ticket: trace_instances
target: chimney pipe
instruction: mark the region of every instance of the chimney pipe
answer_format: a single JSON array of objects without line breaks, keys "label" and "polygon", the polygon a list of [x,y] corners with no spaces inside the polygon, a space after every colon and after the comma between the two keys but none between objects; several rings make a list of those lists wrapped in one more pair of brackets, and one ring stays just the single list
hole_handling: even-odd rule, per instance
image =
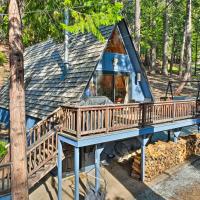
[{"label": "chimney pipe", "polygon": [[[64,30],[64,38],[65,36],[64,41],[64,64],[66,69],[70,68],[69,67],[69,48],[68,50],[69,44],[69,34],[67,30]],[[69,25],[69,9],[67,8],[65,8],[64,13],[64,23],[67,25]]]}]

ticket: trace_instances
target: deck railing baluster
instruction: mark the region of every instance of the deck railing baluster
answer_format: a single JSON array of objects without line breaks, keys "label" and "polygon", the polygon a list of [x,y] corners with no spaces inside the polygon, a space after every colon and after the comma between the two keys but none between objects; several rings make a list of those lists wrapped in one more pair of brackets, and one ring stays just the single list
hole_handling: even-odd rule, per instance
[{"label": "deck railing baluster", "polygon": [[106,132],[109,132],[109,120],[110,122],[109,117],[109,109],[110,108],[106,107],[105,114],[105,124]]},{"label": "deck railing baluster", "polygon": [[77,123],[76,121],[77,125],[77,130],[76,132],[78,139],[81,135],[81,130],[82,132],[81,124],[82,126],[81,122],[82,118],[81,113],[82,115],[81,109],[77,109]]}]

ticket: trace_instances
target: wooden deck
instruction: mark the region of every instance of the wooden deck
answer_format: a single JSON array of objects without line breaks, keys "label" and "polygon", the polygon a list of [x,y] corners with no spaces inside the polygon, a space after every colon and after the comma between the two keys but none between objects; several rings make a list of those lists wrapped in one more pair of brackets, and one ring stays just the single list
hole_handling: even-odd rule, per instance
[{"label": "wooden deck", "polygon": [[41,140],[41,138],[51,132],[60,132],[77,137],[78,138],[86,136],[91,135],[102,133],[106,133],[126,129],[137,128],[141,128],[150,125],[176,121],[186,119],[198,118],[200,113],[200,100],[178,100],[176,101],[165,101],[153,103],[142,103],[120,104],[105,105],[89,106],[63,106],[58,108],[51,114],[46,118],[36,124],[33,128],[29,130],[28,137],[28,146],[30,146],[34,143]]},{"label": "wooden deck", "polygon": [[[140,103],[113,105],[85,106],[67,106],[58,108],[46,118],[37,123],[28,133],[27,144],[27,165],[29,181],[29,189],[56,165],[58,132],[70,136],[74,136],[75,139],[80,138],[83,143],[92,144],[96,141],[88,141],[89,138],[83,136],[93,136],[97,137],[103,134],[109,137],[109,140],[113,140],[114,133],[118,134],[115,140],[119,139],[124,134],[123,131],[136,130],[144,130],[151,125],[154,130],[153,125],[159,126],[169,122],[168,128],[174,124],[180,124],[177,126],[181,127],[183,122],[192,119],[196,119],[200,117],[200,101],[192,100],[185,100],[183,101],[166,101],[154,103]],[[0,171],[0,195],[10,191],[10,163],[1,162]]]},{"label": "wooden deck", "polygon": [[137,128],[144,127],[148,125],[159,124],[167,122],[172,122],[184,119],[189,119],[198,117],[200,109],[200,105],[199,101],[193,100],[184,100],[180,101],[166,101],[154,103],[138,103],[119,105],[110,105],[88,106],[74,106],[63,107],[59,109],[60,115],[59,117],[61,132],[75,136],[79,138],[88,135],[92,135],[100,133],[106,133],[124,129]]}]

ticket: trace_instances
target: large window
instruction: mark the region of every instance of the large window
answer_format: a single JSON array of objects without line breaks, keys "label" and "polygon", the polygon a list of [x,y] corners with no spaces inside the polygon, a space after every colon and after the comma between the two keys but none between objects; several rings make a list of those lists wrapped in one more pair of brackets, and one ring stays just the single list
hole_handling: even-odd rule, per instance
[{"label": "large window", "polygon": [[128,95],[129,97],[128,91],[129,79],[129,75],[126,73],[123,74],[111,72],[104,74],[106,73],[97,74],[97,95],[100,96],[105,96],[109,98],[112,101],[116,103],[128,103]]},{"label": "large window", "polygon": [[115,85],[114,83],[115,87],[114,89],[115,93],[115,103],[128,103],[128,92],[129,76],[127,75],[123,75],[119,74],[121,75],[115,75],[114,79]]},{"label": "large window", "polygon": [[114,101],[114,92],[113,88],[114,84],[114,78],[113,74],[100,74],[98,75],[97,76],[97,95],[100,96],[104,96],[108,97],[111,101]]}]

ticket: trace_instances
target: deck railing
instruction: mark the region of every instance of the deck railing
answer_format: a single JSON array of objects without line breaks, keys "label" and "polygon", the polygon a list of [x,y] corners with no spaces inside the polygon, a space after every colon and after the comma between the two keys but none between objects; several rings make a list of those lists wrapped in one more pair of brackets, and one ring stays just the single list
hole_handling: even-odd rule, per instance
[{"label": "deck railing", "polygon": [[1,164],[0,167],[0,195],[4,195],[10,193],[11,187],[11,163],[7,163],[5,164]]},{"label": "deck railing", "polygon": [[64,115],[63,113],[63,109],[60,107],[53,112],[47,117],[44,119],[38,122],[34,127],[29,130],[28,129],[27,138],[27,145],[28,147],[40,140],[40,138],[41,138],[46,135],[50,133],[51,131],[56,129],[56,127],[60,125],[60,121],[61,122]]},{"label": "deck railing", "polygon": [[168,122],[195,117],[200,109],[200,105],[199,101],[193,100],[185,100],[181,101],[167,101],[155,103],[139,103],[116,105],[109,105],[87,106],[72,106],[62,107],[63,116],[62,121],[60,125],[63,132],[66,132],[77,137],[81,137],[81,136],[100,133],[104,133],[118,130],[144,126],[154,124]]},{"label": "deck railing", "polygon": [[36,142],[27,149],[27,160],[28,176],[30,176],[43,166],[49,161],[53,159],[57,154],[57,136],[56,132],[52,132],[47,135],[43,136],[40,141]]}]

